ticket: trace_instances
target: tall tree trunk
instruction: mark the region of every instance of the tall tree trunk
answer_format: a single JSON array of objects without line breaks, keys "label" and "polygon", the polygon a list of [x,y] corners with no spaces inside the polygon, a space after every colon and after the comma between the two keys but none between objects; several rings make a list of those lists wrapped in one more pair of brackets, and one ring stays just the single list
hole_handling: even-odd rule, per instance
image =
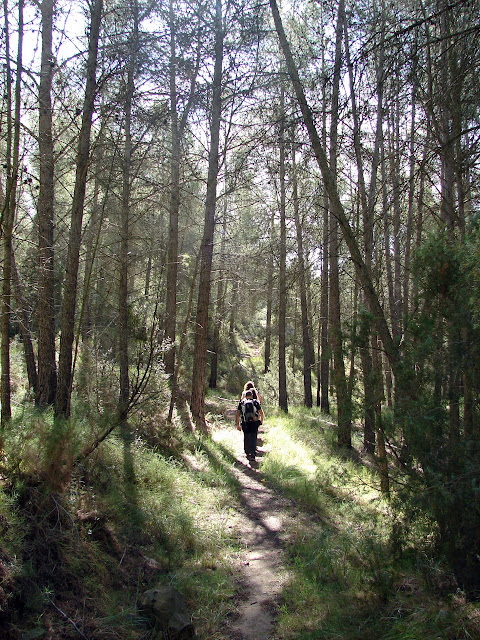
[{"label": "tall tree trunk", "polygon": [[401,189],[400,178],[400,126],[399,122],[400,118],[400,109],[397,89],[396,93],[397,99],[391,109],[390,144],[390,151],[389,149],[393,199],[393,207],[388,207],[393,214],[393,296],[391,312],[391,320],[393,337],[399,342],[402,334],[402,301],[401,256],[400,230],[401,228],[401,212],[400,193]]},{"label": "tall tree trunk", "polygon": [[292,147],[292,171],[293,193],[293,203],[297,242],[297,254],[299,273],[299,280],[301,311],[302,325],[303,361],[304,397],[304,405],[309,408],[313,407],[312,388],[311,371],[314,359],[311,338],[310,326],[307,303],[306,276],[305,277],[306,268],[303,245],[303,232],[299,214],[298,188],[296,172],[296,162],[295,145],[293,142]]},{"label": "tall tree trunk", "polygon": [[377,467],[380,477],[380,489],[383,495],[387,497],[390,495],[390,484],[387,453],[384,433],[381,407],[384,397],[382,380],[381,345],[378,341],[376,333],[374,331],[371,337],[372,343],[373,365],[373,376],[375,393],[376,433],[376,444],[377,452],[376,459]]},{"label": "tall tree trunk", "polygon": [[175,369],[173,379],[169,409],[167,420],[168,423],[171,423],[173,416],[173,412],[178,394],[178,379],[182,362],[183,351],[187,340],[188,328],[192,311],[193,301],[195,288],[200,260],[200,251],[196,257],[193,272],[191,277],[191,281],[187,312],[184,321],[178,352],[178,358],[175,365]]},{"label": "tall tree trunk", "polygon": [[42,44],[41,67],[39,90],[39,132],[38,136],[39,154],[39,193],[37,210],[38,228],[38,256],[39,262],[38,285],[38,392],[35,399],[38,405],[43,407],[54,404],[55,399],[57,380],[55,337],[54,263],[54,148],[52,132],[52,110],[51,93],[54,65],[52,47],[53,17],[55,6],[55,0],[43,0],[41,5],[42,21]]},{"label": "tall tree trunk", "polygon": [[132,123],[132,105],[135,88],[135,74],[137,63],[138,37],[138,5],[137,0],[132,0],[132,7],[133,29],[130,37],[125,98],[124,143],[123,172],[122,198],[120,230],[118,316],[119,320],[118,348],[119,370],[119,419],[125,439],[129,441],[128,428],[124,425],[127,421],[130,390],[129,372],[128,337],[128,277],[129,235],[130,217],[132,145],[131,129]]},{"label": "tall tree trunk", "polygon": [[229,325],[229,334],[232,340],[236,326],[237,312],[237,307],[239,299],[240,285],[240,281],[239,276],[237,272],[235,272],[233,278],[233,283],[231,295],[231,303]]},{"label": "tall tree trunk", "polygon": [[272,212],[270,228],[270,248],[267,265],[267,285],[266,302],[267,306],[266,313],[265,348],[264,363],[264,373],[268,372],[270,368],[271,356],[272,315],[273,299],[273,267],[274,269],[273,258],[274,232],[274,224],[275,216]]},{"label": "tall tree trunk", "polygon": [[415,192],[415,151],[416,109],[416,94],[417,90],[416,71],[416,54],[414,54],[414,67],[413,72],[415,80],[412,84],[411,103],[410,149],[409,183],[408,204],[404,259],[403,298],[403,318],[402,323],[405,328],[407,324],[410,308],[410,270],[413,229],[413,223]]},{"label": "tall tree trunk", "polygon": [[[23,43],[23,0],[19,0],[18,7],[18,45],[17,52],[14,114],[12,119],[12,109],[11,86],[12,82],[9,51],[9,36],[8,1],[4,0],[4,7],[5,24],[4,28],[6,52],[7,100],[7,152],[6,157],[7,179],[7,186],[1,218],[1,229],[3,233],[3,273],[0,329],[1,333],[1,383],[0,387],[1,413],[1,431],[5,428],[11,417],[10,355],[10,335],[12,291],[13,231],[17,200],[17,187],[20,168],[19,156],[20,146],[20,120],[21,98],[22,59]],[[2,444],[0,437],[0,449]]]},{"label": "tall tree trunk", "polygon": [[[330,259],[329,252],[329,234],[330,222],[329,201],[327,192],[323,188],[322,199],[323,203],[322,226],[322,260],[320,314],[319,329],[319,364],[317,398],[317,404],[326,415],[330,414],[329,388],[330,384],[330,367],[331,351],[329,341],[329,270]],[[327,148],[327,83],[322,83],[322,103],[323,107],[322,126],[322,137],[323,147]],[[322,47],[322,70],[326,74],[325,55],[325,47]],[[322,34],[322,43],[324,38]]]},{"label": "tall tree trunk", "polygon": [[165,355],[165,372],[172,376],[175,369],[175,349],[177,313],[177,297],[179,226],[181,142],[193,102],[200,59],[200,37],[197,53],[197,58],[195,70],[192,74],[189,97],[180,119],[178,111],[177,70],[178,59],[176,51],[177,40],[174,1],[169,0],[170,51],[169,87],[170,97],[171,139],[170,176],[169,231],[167,265],[166,303],[165,310],[165,338],[170,345]]},{"label": "tall tree trunk", "polygon": [[218,368],[218,358],[220,347],[220,336],[224,313],[225,289],[225,277],[224,270],[226,237],[227,227],[227,196],[224,192],[224,203],[222,229],[222,233],[219,262],[216,305],[213,336],[211,354],[211,360],[209,386],[211,388],[217,388]]},{"label": "tall tree trunk", "polygon": [[[338,228],[339,224],[336,216],[330,216],[330,289],[329,293],[330,305],[330,338],[333,355],[333,375],[337,399],[338,441],[339,447],[351,447],[351,409],[345,370],[342,329],[341,324],[340,291],[338,255],[339,247]],[[334,176],[336,175],[337,161],[337,150],[340,77],[342,57],[342,40],[343,30],[344,0],[340,0],[338,10],[336,33],[336,50],[334,68],[332,99],[332,111],[330,131],[330,168]]]},{"label": "tall tree trunk", "polygon": [[201,257],[200,274],[195,331],[195,346],[192,379],[191,406],[192,415],[197,428],[201,431],[206,431],[205,414],[205,392],[209,306],[211,286],[211,276],[213,252],[217,183],[219,159],[219,148],[221,108],[223,53],[223,45],[222,4],[221,0],[216,0],[215,29],[215,60],[212,93],[211,132],[205,211],[204,231],[201,248]]},{"label": "tall tree trunk", "polygon": [[329,251],[329,216],[328,197],[325,197],[323,211],[322,256],[321,290],[320,313],[320,406],[321,410],[326,414],[330,414],[329,387],[330,365],[331,351],[329,343],[329,266],[330,262]]},{"label": "tall tree trunk", "polygon": [[69,416],[72,378],[72,350],[74,338],[76,300],[77,296],[77,285],[82,225],[88,166],[90,157],[90,136],[96,89],[96,77],[98,45],[103,4],[103,0],[95,0],[92,6],[87,67],[87,77],[83,109],[82,123],[78,146],[75,186],[73,198],[62,309],[62,315],[57,391],[55,402],[55,417],[65,417]]},{"label": "tall tree trunk", "polygon": [[[366,268],[372,273],[373,259],[374,227],[374,213],[377,177],[377,173],[380,160],[380,150],[383,133],[383,63],[384,53],[383,49],[384,17],[381,21],[381,41],[376,58],[377,100],[377,116],[375,140],[370,177],[370,185],[367,193],[361,144],[361,133],[354,88],[353,66],[351,63],[348,30],[346,19],[344,21],[344,35],[347,66],[349,71],[352,111],[354,126],[353,134],[358,176],[358,189],[363,221],[363,236]],[[364,448],[368,453],[373,454],[375,447],[375,408],[376,404],[373,366],[370,339],[371,328],[369,322],[365,320],[362,324],[361,332],[362,340],[360,352],[363,374],[364,398]],[[368,310],[368,300],[365,303]]]},{"label": "tall tree trunk", "polygon": [[279,406],[284,412],[288,412],[287,384],[286,367],[286,314],[287,298],[286,275],[286,206],[285,183],[285,116],[284,93],[283,82],[281,87],[279,149],[280,157],[279,163],[280,199],[280,235],[279,258],[279,284],[278,315],[278,353],[279,363],[278,367],[279,393]]}]

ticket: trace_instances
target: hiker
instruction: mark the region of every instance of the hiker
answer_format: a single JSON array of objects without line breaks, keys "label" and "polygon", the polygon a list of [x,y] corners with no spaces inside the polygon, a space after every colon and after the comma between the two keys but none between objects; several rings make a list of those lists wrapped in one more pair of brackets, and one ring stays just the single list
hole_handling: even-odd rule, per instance
[{"label": "hiker", "polygon": [[250,389],[252,390],[253,396],[254,399],[258,400],[259,403],[262,404],[262,398],[258,391],[257,391],[253,382],[254,381],[247,381],[244,386],[244,388],[242,394],[242,399],[244,398],[247,390]]},{"label": "hiker", "polygon": [[236,412],[236,425],[238,430],[243,430],[244,436],[244,450],[248,460],[255,461],[258,429],[264,420],[264,414],[259,401],[253,397],[253,390],[250,388],[243,393]]}]

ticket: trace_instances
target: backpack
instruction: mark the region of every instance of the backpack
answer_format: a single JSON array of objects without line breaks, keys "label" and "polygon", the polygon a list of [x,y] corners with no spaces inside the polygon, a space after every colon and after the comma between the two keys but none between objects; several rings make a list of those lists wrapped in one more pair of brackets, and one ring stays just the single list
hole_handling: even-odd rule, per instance
[{"label": "backpack", "polygon": [[256,404],[253,399],[246,398],[241,401],[241,409],[244,423],[258,421],[258,410]]}]

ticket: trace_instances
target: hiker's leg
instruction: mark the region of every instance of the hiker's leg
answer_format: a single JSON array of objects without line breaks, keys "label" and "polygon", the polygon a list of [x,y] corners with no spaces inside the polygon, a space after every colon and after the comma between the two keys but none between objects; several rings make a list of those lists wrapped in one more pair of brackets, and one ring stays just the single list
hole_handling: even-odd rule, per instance
[{"label": "hiker's leg", "polygon": [[247,450],[248,444],[248,435],[244,425],[242,428],[244,439],[244,451],[246,455],[248,450],[248,448]]},{"label": "hiker's leg", "polygon": [[252,441],[252,452],[254,456],[257,452],[257,447],[258,429],[259,425],[260,427],[260,422],[257,422],[255,425]]},{"label": "hiker's leg", "polygon": [[245,452],[247,456],[255,454],[256,434],[250,425],[248,429],[245,433]]}]

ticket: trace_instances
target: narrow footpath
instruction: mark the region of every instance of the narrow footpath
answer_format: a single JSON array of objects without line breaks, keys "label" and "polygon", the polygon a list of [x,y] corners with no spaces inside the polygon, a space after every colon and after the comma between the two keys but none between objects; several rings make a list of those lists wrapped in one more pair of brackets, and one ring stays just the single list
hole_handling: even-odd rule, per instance
[{"label": "narrow footpath", "polygon": [[288,576],[282,560],[282,534],[284,524],[292,505],[262,483],[261,460],[265,451],[263,440],[263,427],[260,428],[258,439],[258,448],[259,454],[256,462],[249,463],[243,452],[242,436],[239,434],[234,472],[242,488],[240,510],[235,516],[231,526],[235,528],[238,537],[245,545],[240,561],[240,582],[243,586],[238,618],[232,622],[231,640],[270,640],[273,636],[282,587]]}]

